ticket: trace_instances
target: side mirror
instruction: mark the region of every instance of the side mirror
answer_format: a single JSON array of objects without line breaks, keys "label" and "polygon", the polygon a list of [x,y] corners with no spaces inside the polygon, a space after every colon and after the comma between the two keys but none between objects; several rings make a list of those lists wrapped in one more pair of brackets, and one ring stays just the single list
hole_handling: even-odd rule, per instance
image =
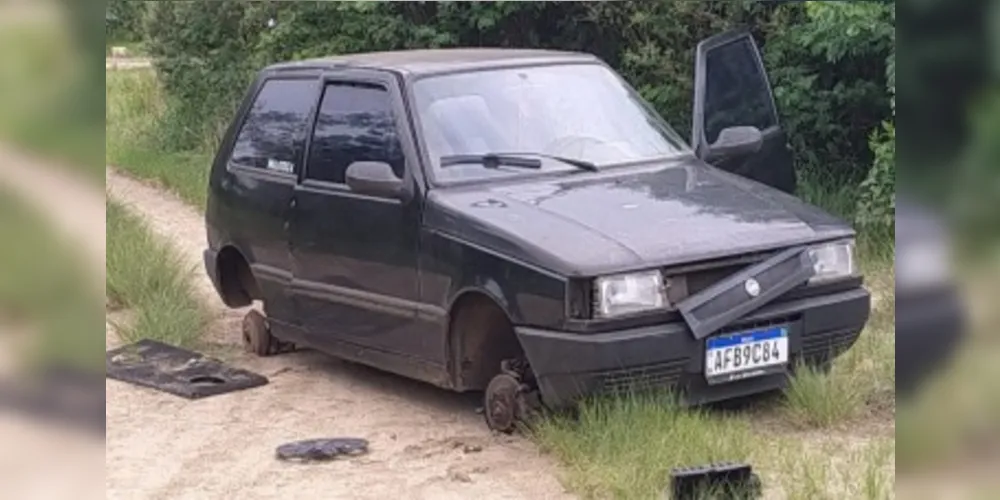
[{"label": "side mirror", "polygon": [[403,190],[404,182],[395,175],[391,166],[386,162],[358,161],[350,164],[345,173],[347,186],[353,191],[363,194],[391,198],[399,197]]},{"label": "side mirror", "polygon": [[756,153],[761,149],[763,142],[763,137],[761,131],[757,128],[753,126],[736,126],[725,128],[721,130],[716,141],[709,146],[708,151],[708,157],[717,158],[739,156]]}]

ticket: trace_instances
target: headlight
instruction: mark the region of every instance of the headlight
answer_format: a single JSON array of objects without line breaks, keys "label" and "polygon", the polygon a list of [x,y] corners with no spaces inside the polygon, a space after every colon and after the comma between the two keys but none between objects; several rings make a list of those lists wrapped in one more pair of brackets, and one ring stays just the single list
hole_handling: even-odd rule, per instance
[{"label": "headlight", "polygon": [[663,308],[668,304],[665,294],[663,278],[659,271],[643,272],[601,277],[595,281],[595,316],[607,318],[656,309]]},{"label": "headlight", "polygon": [[849,277],[855,273],[854,250],[855,245],[853,240],[848,240],[816,246],[807,250],[814,266],[814,276],[808,281],[811,284]]},{"label": "headlight", "polygon": [[949,246],[945,241],[931,239],[924,240],[907,244],[898,245],[896,254],[895,273],[896,283],[899,288],[907,290],[933,287],[951,281],[951,258]]}]

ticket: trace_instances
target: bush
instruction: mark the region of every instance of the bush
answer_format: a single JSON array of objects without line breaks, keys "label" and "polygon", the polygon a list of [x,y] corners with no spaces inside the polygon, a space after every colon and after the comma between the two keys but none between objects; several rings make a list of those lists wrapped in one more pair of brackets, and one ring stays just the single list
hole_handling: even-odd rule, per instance
[{"label": "bush", "polygon": [[[875,156],[868,146],[870,134],[892,116],[885,65],[894,48],[895,7],[885,3],[800,3],[717,0],[708,2],[671,1],[641,2],[501,2],[493,3],[319,2],[301,3],[267,2],[246,3],[227,0],[215,2],[161,2],[148,4],[143,26],[147,48],[154,58],[168,101],[160,138],[175,147],[190,148],[215,143],[257,68],[278,61],[366,51],[465,46],[536,47],[593,52],[621,72],[683,136],[690,128],[693,59],[695,46],[703,38],[739,25],[749,26],[762,47],[798,167],[855,187],[865,179],[872,195],[892,189],[885,170],[869,173]],[[895,139],[880,133],[873,141],[876,146]]]},{"label": "bush", "polygon": [[253,49],[266,25],[268,5],[230,1],[213,2],[158,2],[149,4],[143,24],[147,48],[155,61],[156,70],[167,96],[167,114],[159,138],[166,143],[181,148],[191,148],[214,143],[220,135],[222,124],[231,116],[240,95],[246,88],[256,67]]},{"label": "bush", "polygon": [[865,226],[875,225],[884,226],[890,226],[894,225],[895,207],[895,128],[893,123],[887,121],[881,130],[875,132],[871,135],[870,146],[875,156],[874,163],[867,176],[860,186],[860,192],[857,211],[857,220],[860,225]]},{"label": "bush", "polygon": [[131,42],[139,40],[142,34],[141,27],[142,13],[146,2],[130,0],[108,0],[105,24],[105,33],[106,43],[125,42]]},{"label": "bush", "polygon": [[797,164],[800,169],[834,173],[845,181],[855,183],[865,178],[874,156],[867,147],[869,134],[890,116],[891,111],[885,62],[894,50],[894,9],[891,4],[875,3],[843,3],[809,2],[801,22],[790,22],[785,31],[769,40],[765,54],[783,122],[788,132]]}]

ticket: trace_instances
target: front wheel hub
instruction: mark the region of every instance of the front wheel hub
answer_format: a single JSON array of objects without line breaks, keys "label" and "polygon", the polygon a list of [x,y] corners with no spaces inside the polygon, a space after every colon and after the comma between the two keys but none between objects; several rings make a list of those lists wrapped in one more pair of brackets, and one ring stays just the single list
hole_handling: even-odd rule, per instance
[{"label": "front wheel hub", "polygon": [[484,398],[484,414],[489,428],[499,432],[509,433],[513,431],[519,416],[519,412],[521,392],[521,383],[512,375],[503,373],[494,377],[487,386]]}]

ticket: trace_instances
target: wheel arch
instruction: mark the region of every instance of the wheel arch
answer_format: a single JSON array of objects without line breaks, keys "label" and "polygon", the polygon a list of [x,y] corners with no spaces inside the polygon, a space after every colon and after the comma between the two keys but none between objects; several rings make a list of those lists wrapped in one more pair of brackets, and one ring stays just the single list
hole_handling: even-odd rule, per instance
[{"label": "wheel arch", "polygon": [[219,294],[225,305],[232,308],[243,307],[251,304],[262,297],[261,289],[248,260],[240,250],[235,245],[225,245],[220,249],[216,258],[216,270]]},{"label": "wheel arch", "polygon": [[523,351],[514,330],[515,318],[498,286],[493,282],[493,286],[486,285],[464,287],[454,294],[448,308],[448,327],[446,345],[448,368],[455,389],[461,391],[485,389],[493,375],[499,373],[501,360],[521,355]]}]

